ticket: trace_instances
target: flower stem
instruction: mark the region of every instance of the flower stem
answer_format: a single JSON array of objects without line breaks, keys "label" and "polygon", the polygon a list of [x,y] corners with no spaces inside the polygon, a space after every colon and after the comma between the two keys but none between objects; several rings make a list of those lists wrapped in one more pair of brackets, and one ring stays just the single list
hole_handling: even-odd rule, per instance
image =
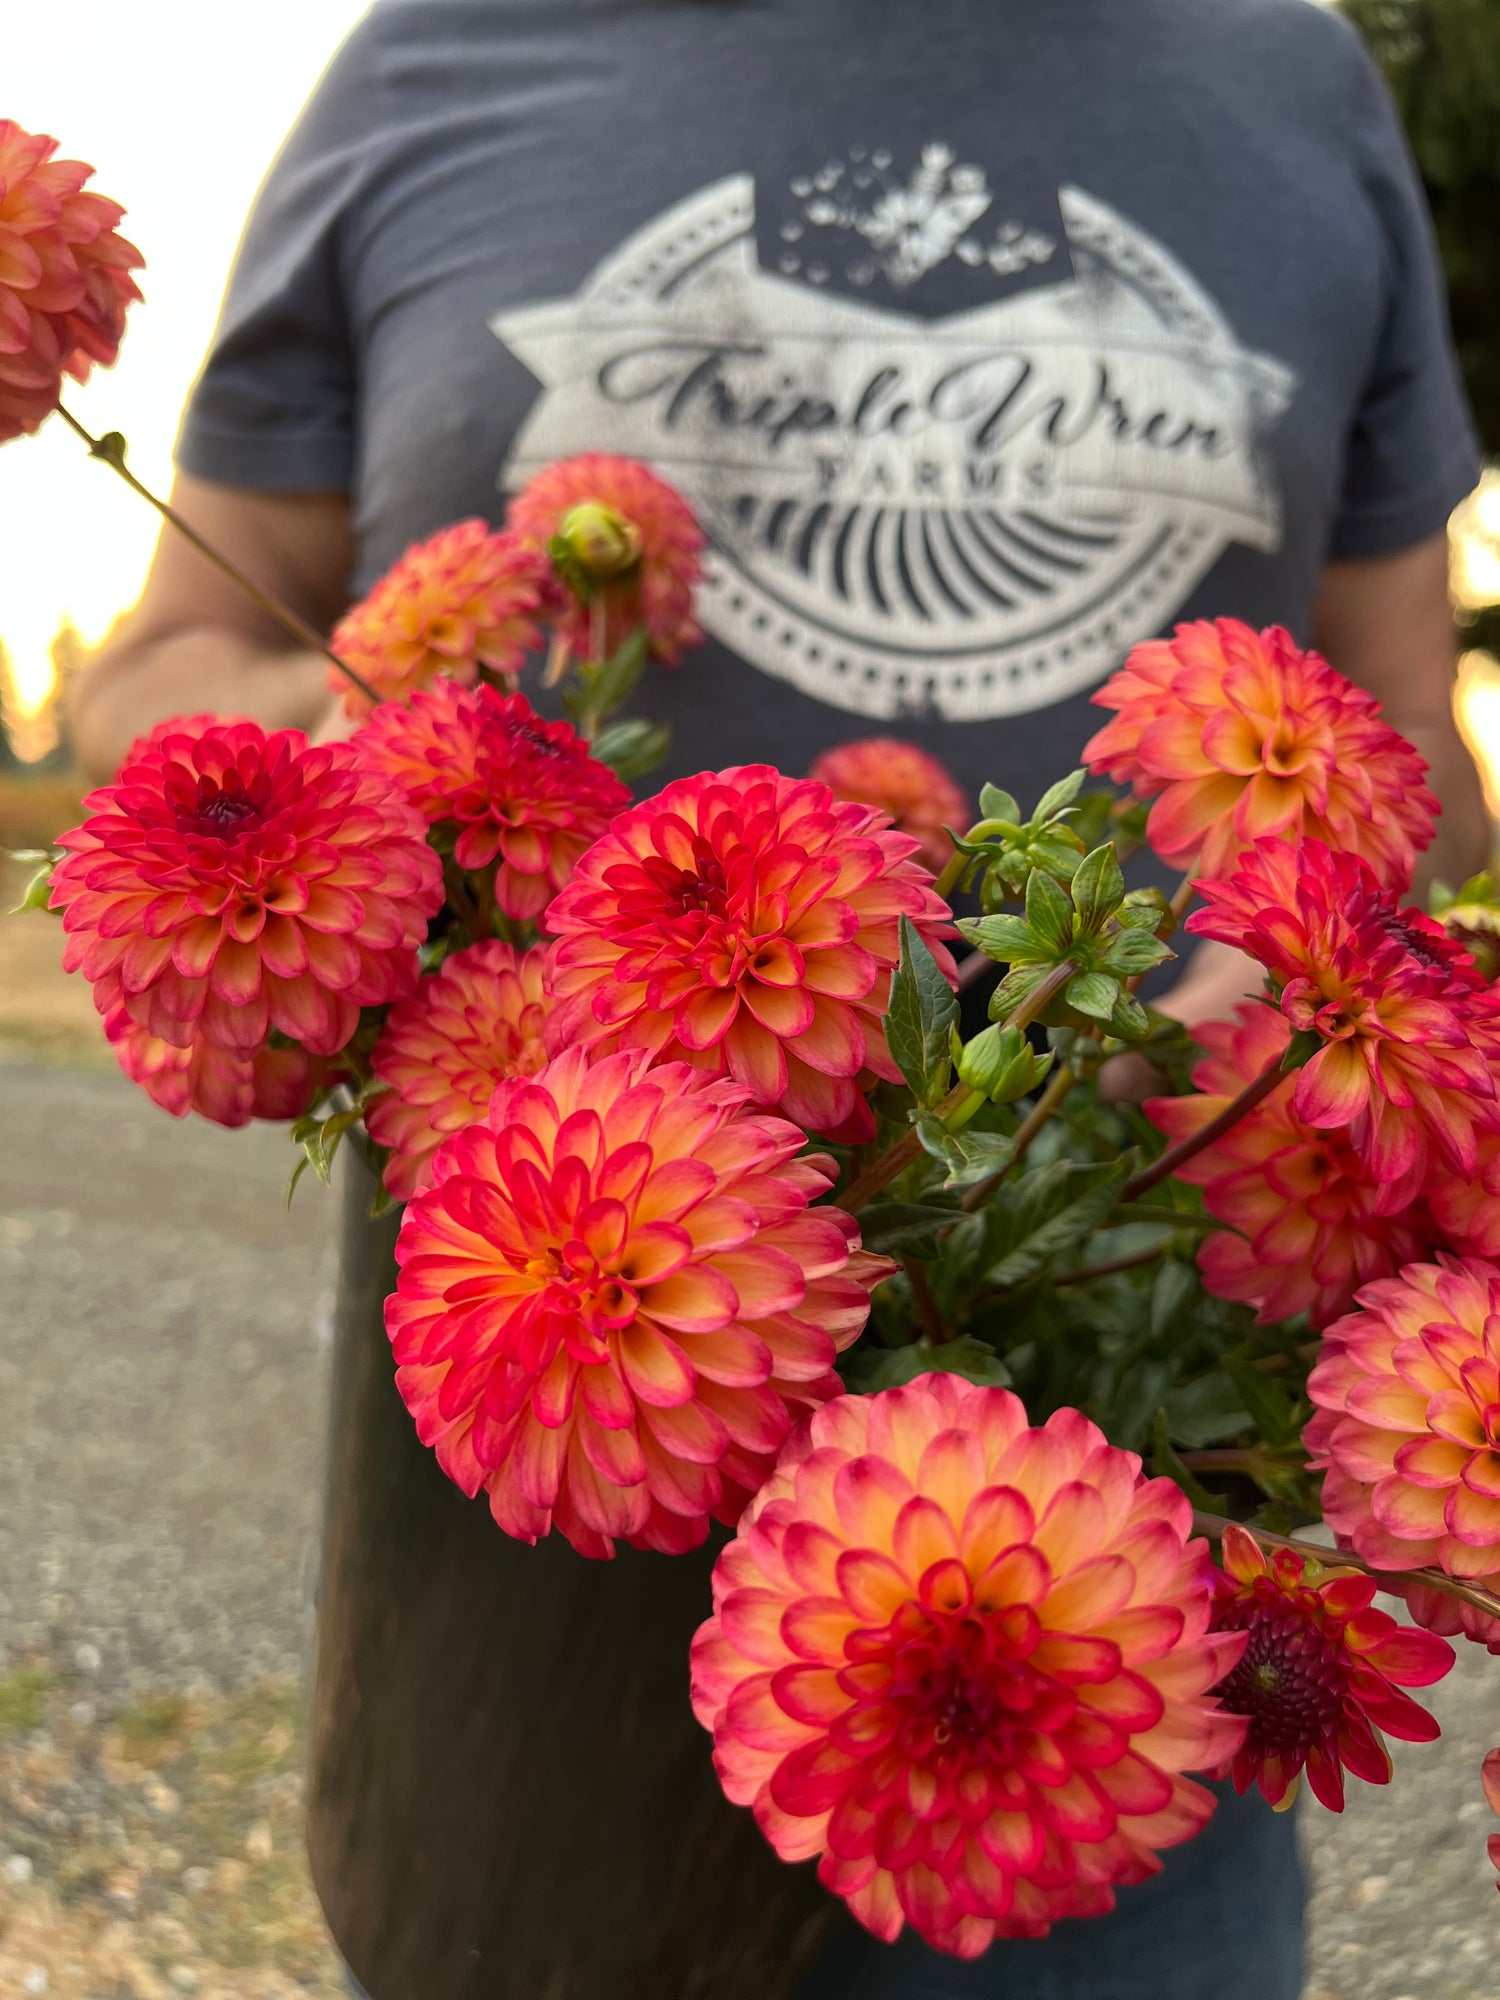
[{"label": "flower stem", "polygon": [[124,441],[117,432],[95,437],[60,403],[57,412],[89,449],[90,455],[111,467],[131,490],[147,502],[163,519],[305,647],[322,655],[373,705],[382,699],[362,676],[337,655],[318,632],[270,590],[251,579],[236,564],[189,523],[179,512],[144,485],[126,464]]},{"label": "flower stem", "polygon": [[1077,1079],[1076,1073],[1064,1064],[1056,1070],[1047,1086],[1021,1124],[1015,1136],[1014,1152],[1007,1168],[970,1188],[962,1198],[961,1207],[965,1213],[973,1213],[986,1201],[1004,1176],[1024,1154],[1037,1135],[1054,1114]]},{"label": "flower stem", "polygon": [[[854,1213],[909,1166],[921,1152],[921,1142],[914,1130],[881,1156],[838,1198],[839,1205]],[[1076,967],[1070,959],[1052,968],[1008,1017],[1004,1026],[1023,1029],[1031,1024],[1075,975]],[[937,1108],[935,1115],[945,1123],[977,1093],[960,1081]]]},{"label": "flower stem", "polygon": [[1169,1238],[1164,1238],[1159,1242],[1143,1249],[1121,1255],[1115,1258],[1061,1273],[1049,1280],[1053,1287],[1080,1284],[1140,1267],[1158,1260],[1168,1247]]},{"label": "flower stem", "polygon": [[946,902],[951,896],[970,857],[960,849],[956,849],[934,882],[935,893]]},{"label": "flower stem", "polygon": [[[1488,1616],[1500,1619],[1500,1598],[1481,1587],[1432,1569],[1402,1571],[1378,1569],[1352,1552],[1293,1537],[1282,1536],[1249,1524],[1239,1524],[1264,1548],[1283,1548],[1330,1568],[1352,1568],[1372,1578],[1384,1589],[1399,1595],[1404,1587],[1432,1588],[1459,1601]],[[1195,1510],[1193,1519],[1196,1530],[1215,1541],[1220,1541],[1229,1522],[1226,1518]]]},{"label": "flower stem", "polygon": [[442,860],[446,899],[468,931],[471,944],[481,942],[488,934],[483,925],[477,906],[455,861],[449,856]]},{"label": "flower stem", "polygon": [[1278,1056],[1216,1116],[1200,1129],[1167,1149],[1157,1160],[1126,1184],[1120,1194],[1120,1202],[1134,1200],[1176,1172],[1178,1168],[1218,1139],[1274,1090],[1286,1075]]},{"label": "flower stem", "polygon": [[1198,863],[1195,862],[1179,883],[1170,900],[1170,907],[1177,920],[1181,922],[1193,900],[1195,892],[1194,885]]}]

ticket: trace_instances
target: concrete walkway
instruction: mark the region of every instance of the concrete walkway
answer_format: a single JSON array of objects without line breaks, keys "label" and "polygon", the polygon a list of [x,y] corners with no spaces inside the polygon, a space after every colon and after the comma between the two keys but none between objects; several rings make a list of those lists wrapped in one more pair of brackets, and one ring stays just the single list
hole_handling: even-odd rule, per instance
[{"label": "concrete walkway", "polygon": [[[115,1074],[0,1060],[0,1993],[145,2000],[187,1991],[215,2000],[337,1992],[297,1848],[298,1681],[319,1486],[332,1208],[319,1186],[305,1179],[290,1215],[281,1205],[292,1151],[281,1131],[221,1132],[197,1120],[177,1125]],[[1342,1821],[1311,1807],[1302,1821],[1318,1887],[1308,2000],[1471,2000],[1495,1993],[1500,1921],[1478,1784],[1479,1758],[1500,1736],[1500,1664],[1472,1653],[1437,1693],[1444,1743],[1399,1754],[1394,1794],[1361,1789]]]}]

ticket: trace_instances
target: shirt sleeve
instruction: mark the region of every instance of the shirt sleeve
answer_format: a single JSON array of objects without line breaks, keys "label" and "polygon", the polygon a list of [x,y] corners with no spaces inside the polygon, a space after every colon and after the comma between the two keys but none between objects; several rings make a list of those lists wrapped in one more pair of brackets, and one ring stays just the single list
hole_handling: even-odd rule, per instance
[{"label": "shirt sleeve", "polygon": [[1371,366],[1347,441],[1343,487],[1328,552],[1336,559],[1368,558],[1400,552],[1441,531],[1451,511],[1476,483],[1482,461],[1463,391],[1451,337],[1443,276],[1421,183],[1384,81],[1361,44],[1353,139],[1360,152],[1364,183],[1378,220],[1385,261],[1385,310]]},{"label": "shirt sleeve", "polygon": [[353,462],[355,359],[342,266],[344,222],[368,173],[374,134],[374,91],[367,87],[366,30],[357,27],[330,64],[257,196],[240,244],[208,356],[189,397],[174,456],[183,471],[213,482],[273,492],[347,491]]}]

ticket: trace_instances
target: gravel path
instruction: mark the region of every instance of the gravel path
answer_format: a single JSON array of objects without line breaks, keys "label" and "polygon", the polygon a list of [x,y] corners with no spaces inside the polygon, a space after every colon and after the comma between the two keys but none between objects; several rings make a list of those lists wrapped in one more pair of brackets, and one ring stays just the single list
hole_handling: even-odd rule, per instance
[{"label": "gravel path", "polygon": [[[113,1074],[0,1059],[0,1696],[0,1995],[53,1994],[72,2000],[276,2000],[338,1991],[301,1864],[298,1836],[299,1674],[320,1465],[324,1341],[332,1271],[322,1190],[305,1183],[289,1216],[281,1206],[291,1148],[274,1130],[227,1134],[196,1121],[178,1126]],[[1436,1749],[1399,1750],[1395,1796],[1360,1789],[1341,1821],[1311,1808],[1302,1821],[1318,1888],[1307,2000],[1475,2000],[1494,1991],[1500,1920],[1478,1786],[1479,1758],[1500,1736],[1500,1665],[1471,1654],[1435,1695],[1446,1736]]]}]

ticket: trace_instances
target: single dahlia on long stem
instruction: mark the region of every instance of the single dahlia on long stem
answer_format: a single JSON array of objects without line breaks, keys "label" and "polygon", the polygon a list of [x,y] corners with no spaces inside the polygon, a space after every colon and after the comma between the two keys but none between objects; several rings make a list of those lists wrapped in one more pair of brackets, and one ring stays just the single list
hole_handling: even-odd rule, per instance
[{"label": "single dahlia on long stem", "polygon": [[1205,874],[1223,874],[1243,849],[1269,835],[1296,843],[1311,837],[1364,858],[1382,886],[1402,891],[1409,885],[1416,855],[1431,839],[1438,803],[1422,781],[1427,767],[1414,748],[1380,719],[1379,703],[1278,627],[1257,633],[1237,620],[1182,624],[1172,639],[1141,643],[1091,700],[1117,714],[1084,748],[1089,769],[1131,785],[1137,798],[1155,798],[1146,826],[1149,843],[1163,858],[1185,866],[1196,855]]},{"label": "single dahlia on long stem", "polygon": [[59,838],[65,854],[52,875],[50,902],[64,917],[66,970],[82,971],[106,1020],[119,1008],[145,1033],[187,1051],[202,1043],[247,1061],[264,1048],[273,1029],[318,1056],[339,1053],[355,1034],[360,1008],[398,1000],[417,982],[417,949],[441,901],[441,870],[420,818],[389,780],[364,767],[350,745],[310,746],[302,732],[199,717],[162,726],[132,748],[115,782],[84,799],[88,820]]},{"label": "single dahlia on long stem", "polygon": [[1241,1655],[1243,1636],[1209,1632],[1214,1572],[1184,1496],[1068,1408],[1034,1429],[1013,1394],[930,1374],[901,1389],[832,1401],[793,1435],[714,1572],[714,1611],[693,1644],[694,1712],[715,1737],[715,1765],[729,1798],[749,1807],[784,1860],[819,1859],[819,1877],[876,1936],[892,1941],[908,1922],[938,1949],[973,1958],[999,1936],[1041,1936],[1056,1919],[1110,1910],[1115,1887],[1156,1873],[1160,1850],[1191,1838],[1213,1813],[1213,1795],[1184,1774],[1220,1765],[1236,1751],[1246,1727],[1209,1693]]},{"label": "single dahlia on long stem", "polygon": [[788,779],[770,766],[745,766],[678,781],[620,816],[581,860],[572,882],[550,907],[545,924],[557,939],[553,1044],[635,1049],[732,1077],[756,1099],[821,1137],[862,1141],[874,1134],[865,1092],[878,1078],[900,1080],[881,1025],[900,948],[900,918],[910,917],[951,980],[947,911],[915,856],[916,841],[895,831],[879,809],[835,800],[825,784]]},{"label": "single dahlia on long stem", "polygon": [[811,1208],[837,1175],[832,1160],[803,1153],[804,1133],[747,1107],[747,1093],[730,1081],[633,1051],[594,1059],[574,1047],[529,1077],[501,1082],[483,1119],[446,1141],[431,1163],[431,1185],[409,1204],[396,1250],[401,1276],[386,1309],[400,1392],[447,1474],[471,1495],[485,1489],[500,1527],[531,1542],[555,1528],[587,1556],[611,1556],[617,1538],[671,1552],[699,1545],[712,1518],[733,1523],[802,1411],[838,1392],[832,1362],[866,1324],[870,1287],[895,1266],[861,1251],[855,1223],[839,1208]]},{"label": "single dahlia on long stem", "polygon": [[1317,1130],[1348,1128],[1352,1143],[1380,1188],[1380,1211],[1398,1214],[1421,1190],[1431,1165],[1441,1160],[1459,1174],[1473,1175],[1477,1159],[1477,1129],[1500,1127],[1495,1071],[1500,1062],[1500,992],[1482,978],[1470,957],[1419,911],[1399,906],[1356,855],[1332,852],[1317,841],[1261,840],[1228,879],[1198,882],[1206,906],[1188,919],[1187,931],[1235,946],[1258,960],[1273,977],[1281,1010],[1293,1029],[1321,1044],[1298,1075],[1292,1101],[1299,1117]]},{"label": "single dahlia on long stem", "polygon": [[1229,1768],[1239,1793],[1255,1784],[1277,1809],[1292,1804],[1303,1768],[1316,1797],[1331,1810],[1343,1811],[1345,1770],[1374,1785],[1389,1783],[1393,1768],[1381,1731],[1406,1741],[1431,1742],[1441,1733],[1430,1713],[1401,1691],[1404,1687],[1431,1685],[1453,1666],[1454,1651],[1443,1638],[1401,1627],[1391,1616],[1372,1607],[1378,1584],[1368,1576],[1335,1567],[1326,1569],[1283,1547],[1268,1560],[1248,1531],[1231,1522],[1223,1530],[1223,1562],[1214,1617],[1215,1629],[1246,1634],[1245,1650],[1216,1691],[1224,1708],[1247,1718],[1247,1733]]},{"label": "single dahlia on long stem", "polygon": [[81,162],[56,158],[58,141],[44,134],[30,134],[12,120],[0,120],[0,442],[35,431],[59,403],[64,375],[83,383],[95,365],[109,366],[116,358],[128,306],[142,296],[131,274],[143,263],[140,253],[115,230],[125,210],[86,185],[94,170]]}]

